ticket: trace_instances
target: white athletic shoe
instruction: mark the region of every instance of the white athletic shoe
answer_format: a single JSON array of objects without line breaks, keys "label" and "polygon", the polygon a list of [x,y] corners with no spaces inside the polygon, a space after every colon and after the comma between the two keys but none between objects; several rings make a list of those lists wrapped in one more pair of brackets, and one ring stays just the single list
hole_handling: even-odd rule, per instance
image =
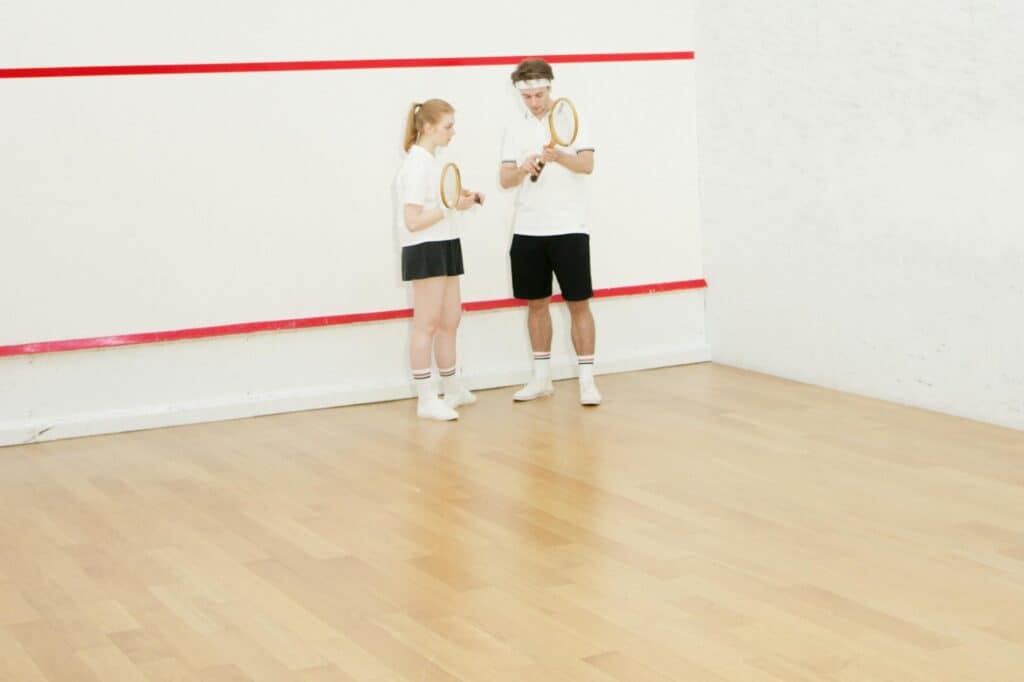
[{"label": "white athletic shoe", "polygon": [[455,420],[458,419],[458,414],[453,408],[448,406],[440,399],[435,397],[433,399],[419,400],[417,408],[417,415],[422,418],[443,421]]},{"label": "white athletic shoe", "polygon": [[532,379],[513,395],[513,399],[518,402],[523,401],[528,401],[543,397],[552,395],[554,392],[553,385],[550,379],[543,380],[537,379]]},{"label": "white athletic shoe", "polygon": [[602,401],[602,397],[595,383],[592,382],[580,383],[580,401],[581,405],[590,406],[600,405]]},{"label": "white athletic shoe", "polygon": [[477,401],[477,397],[470,391],[463,387],[459,391],[452,394],[446,394],[444,397],[444,403],[449,407],[453,409],[465,405],[469,405],[473,404]]}]

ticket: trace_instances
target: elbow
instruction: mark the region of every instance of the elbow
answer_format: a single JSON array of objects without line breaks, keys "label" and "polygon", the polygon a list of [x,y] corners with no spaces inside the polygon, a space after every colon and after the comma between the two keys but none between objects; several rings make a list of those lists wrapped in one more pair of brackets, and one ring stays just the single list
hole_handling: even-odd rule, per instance
[{"label": "elbow", "polygon": [[499,185],[502,189],[510,189],[518,186],[522,179],[520,175],[517,167],[510,163],[502,164],[498,179]]}]

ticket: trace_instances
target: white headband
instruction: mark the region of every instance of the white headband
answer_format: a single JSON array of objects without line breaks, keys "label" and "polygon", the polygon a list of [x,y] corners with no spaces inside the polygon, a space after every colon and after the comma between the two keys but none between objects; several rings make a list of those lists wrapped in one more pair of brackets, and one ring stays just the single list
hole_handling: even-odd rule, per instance
[{"label": "white headband", "polygon": [[521,80],[515,82],[516,87],[520,90],[532,89],[537,88],[546,87],[551,85],[551,80],[547,79],[535,79],[533,80]]}]

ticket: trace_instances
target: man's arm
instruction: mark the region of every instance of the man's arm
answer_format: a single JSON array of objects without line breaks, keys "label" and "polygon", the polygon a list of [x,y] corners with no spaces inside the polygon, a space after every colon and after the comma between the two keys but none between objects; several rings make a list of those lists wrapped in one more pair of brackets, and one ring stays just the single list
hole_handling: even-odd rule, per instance
[{"label": "man's arm", "polygon": [[571,171],[576,173],[589,174],[593,173],[594,163],[594,154],[593,150],[582,150],[575,154],[556,149],[545,149],[543,159],[546,163],[551,162],[559,163]]},{"label": "man's arm", "polygon": [[530,155],[524,160],[522,165],[516,165],[514,162],[506,161],[502,163],[500,171],[500,184],[502,188],[507,189],[518,187],[527,176],[535,174],[540,171],[537,162],[540,157],[537,155]]}]

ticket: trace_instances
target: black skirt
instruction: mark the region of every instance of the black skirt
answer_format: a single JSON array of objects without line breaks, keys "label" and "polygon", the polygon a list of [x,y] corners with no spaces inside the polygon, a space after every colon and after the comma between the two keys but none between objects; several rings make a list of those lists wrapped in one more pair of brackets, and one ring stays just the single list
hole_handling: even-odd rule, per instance
[{"label": "black skirt", "polygon": [[443,276],[455,276],[464,274],[463,260],[460,239],[441,241],[432,241],[402,248],[402,280],[406,281]]}]

